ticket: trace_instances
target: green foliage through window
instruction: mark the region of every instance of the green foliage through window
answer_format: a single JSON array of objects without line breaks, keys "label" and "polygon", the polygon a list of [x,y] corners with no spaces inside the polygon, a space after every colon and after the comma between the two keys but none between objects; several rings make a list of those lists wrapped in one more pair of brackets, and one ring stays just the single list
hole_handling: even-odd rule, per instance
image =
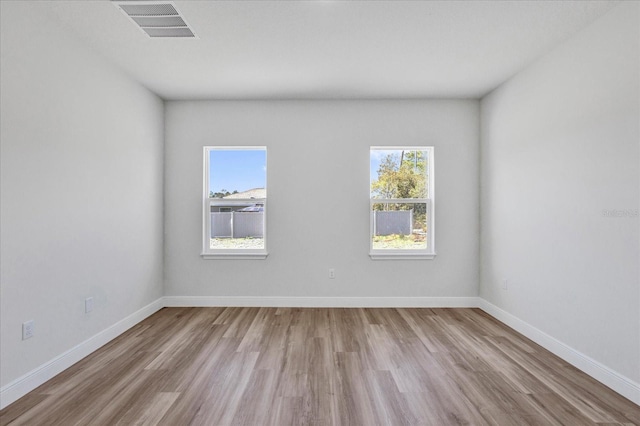
[{"label": "green foliage through window", "polygon": [[371,183],[371,192],[372,198],[392,199],[393,198],[427,198],[427,153],[423,151],[409,151],[399,150],[397,151],[383,151],[384,154],[379,163],[377,174],[377,179]]}]

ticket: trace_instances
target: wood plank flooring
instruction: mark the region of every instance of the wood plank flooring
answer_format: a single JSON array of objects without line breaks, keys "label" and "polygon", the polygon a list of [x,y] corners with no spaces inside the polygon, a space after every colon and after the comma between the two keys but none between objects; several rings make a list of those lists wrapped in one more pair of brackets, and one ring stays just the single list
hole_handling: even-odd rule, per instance
[{"label": "wood plank flooring", "polygon": [[640,408],[478,309],[164,308],[113,341],[0,412],[0,425],[275,425],[498,425],[640,425]]}]

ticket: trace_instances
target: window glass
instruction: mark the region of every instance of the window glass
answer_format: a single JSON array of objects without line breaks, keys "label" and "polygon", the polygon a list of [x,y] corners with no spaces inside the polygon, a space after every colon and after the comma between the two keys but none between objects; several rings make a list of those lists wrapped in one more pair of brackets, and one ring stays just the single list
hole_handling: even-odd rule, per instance
[{"label": "window glass", "polygon": [[433,147],[371,147],[370,152],[370,210],[371,220],[370,247],[372,257],[399,256],[433,255],[433,178],[432,174],[433,164]]},{"label": "window glass", "polygon": [[218,255],[231,258],[235,255],[266,255],[266,208],[267,191],[266,186],[266,147],[205,147],[205,195],[204,244],[203,255]]}]

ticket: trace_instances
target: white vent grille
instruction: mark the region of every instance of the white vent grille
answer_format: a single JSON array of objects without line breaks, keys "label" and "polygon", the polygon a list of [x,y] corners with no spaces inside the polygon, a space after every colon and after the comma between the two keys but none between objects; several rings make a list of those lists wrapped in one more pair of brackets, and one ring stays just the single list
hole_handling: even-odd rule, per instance
[{"label": "white vent grille", "polygon": [[194,37],[193,33],[191,32],[189,28],[177,28],[174,27],[170,28],[142,28],[150,37]]},{"label": "white vent grille", "polygon": [[121,2],[120,7],[130,16],[174,16],[179,14],[172,4],[122,4]]},{"label": "white vent grille", "polygon": [[119,0],[112,3],[120,10],[147,35],[152,38],[174,38],[178,37],[197,38],[195,34],[178,11],[173,2],[169,1],[141,1],[131,0],[129,1]]},{"label": "white vent grille", "polygon": [[177,16],[170,16],[168,17],[132,17],[133,20],[140,26],[144,28],[173,27],[188,27],[184,21],[181,17]]}]

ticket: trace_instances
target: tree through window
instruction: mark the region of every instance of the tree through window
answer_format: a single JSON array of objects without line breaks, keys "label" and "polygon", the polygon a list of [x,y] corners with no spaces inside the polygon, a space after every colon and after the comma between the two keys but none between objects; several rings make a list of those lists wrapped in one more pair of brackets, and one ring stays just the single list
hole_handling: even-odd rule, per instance
[{"label": "tree through window", "polygon": [[435,254],[433,241],[434,237],[433,222],[433,147],[370,147],[370,213],[371,217],[370,252],[372,258],[432,258]]}]

